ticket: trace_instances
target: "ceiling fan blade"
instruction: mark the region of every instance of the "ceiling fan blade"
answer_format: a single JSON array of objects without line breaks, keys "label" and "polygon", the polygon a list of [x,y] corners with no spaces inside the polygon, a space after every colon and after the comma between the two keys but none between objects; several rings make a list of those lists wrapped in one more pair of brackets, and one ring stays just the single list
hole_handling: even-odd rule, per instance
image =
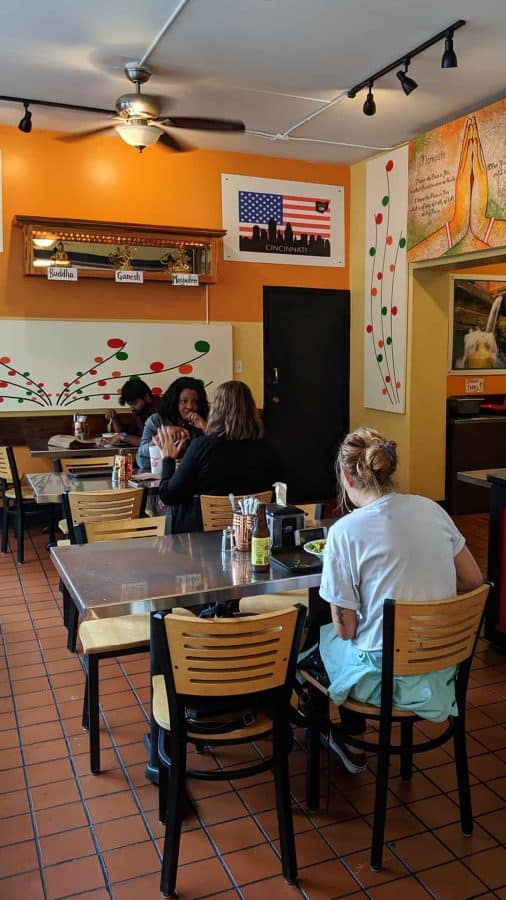
[{"label": "ceiling fan blade", "polygon": [[160,130],[162,134],[158,142],[164,145],[165,147],[170,148],[178,152],[182,152],[192,150],[193,148],[189,143],[176,138],[165,125],[158,120],[151,120],[149,124],[154,126]]},{"label": "ceiling fan blade", "polygon": [[78,132],[61,134],[56,139],[60,141],[70,143],[75,142],[106,131],[114,129],[115,125],[113,123],[108,125],[99,127]]},{"label": "ceiling fan blade", "polygon": [[207,131],[226,132],[245,132],[245,123],[235,120],[177,116],[168,116],[161,121],[178,128]]}]

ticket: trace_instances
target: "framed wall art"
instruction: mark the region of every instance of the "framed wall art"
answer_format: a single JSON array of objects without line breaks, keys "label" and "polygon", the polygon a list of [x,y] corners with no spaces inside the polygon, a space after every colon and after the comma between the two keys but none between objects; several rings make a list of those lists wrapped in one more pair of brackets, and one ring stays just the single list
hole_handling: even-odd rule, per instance
[{"label": "framed wall art", "polygon": [[450,276],[449,352],[449,371],[459,373],[468,370],[490,374],[506,372],[506,279],[502,278],[470,274]]},{"label": "framed wall art", "polygon": [[345,267],[344,190],[343,186],[299,182],[226,174],[222,174],[222,208],[224,235],[224,259],[246,262]]}]

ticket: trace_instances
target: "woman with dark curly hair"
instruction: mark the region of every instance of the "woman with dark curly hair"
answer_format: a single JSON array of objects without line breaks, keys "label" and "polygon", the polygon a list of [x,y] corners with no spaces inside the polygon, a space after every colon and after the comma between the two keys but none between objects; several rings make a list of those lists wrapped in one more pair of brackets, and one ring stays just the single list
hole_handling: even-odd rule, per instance
[{"label": "woman with dark curly hair", "polygon": [[152,415],[146,420],[137,456],[137,463],[141,471],[149,471],[150,467],[149,447],[154,445],[153,438],[162,427],[178,441],[178,453],[177,460],[181,458],[191,440],[196,437],[202,435],[206,427],[209,405],[203,381],[192,377],[184,376],[175,380],[163,395],[159,412]]},{"label": "woman with dark curly hair", "polygon": [[276,452],[263,437],[263,427],[249,387],[241,381],[228,381],[218,386],[212,402],[205,435],[193,441],[177,470],[175,464],[179,456],[179,440],[166,429],[160,429],[153,442],[160,448],[163,461],[159,495],[163,503],[173,506],[173,532],[202,531],[200,504],[195,494],[227,495],[231,492],[237,495],[255,493],[270,488],[275,481],[283,477],[281,462]]}]

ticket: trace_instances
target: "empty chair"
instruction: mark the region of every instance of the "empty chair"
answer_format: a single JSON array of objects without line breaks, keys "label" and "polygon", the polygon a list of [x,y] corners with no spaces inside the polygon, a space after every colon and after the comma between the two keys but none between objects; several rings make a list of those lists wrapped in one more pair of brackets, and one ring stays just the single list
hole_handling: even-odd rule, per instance
[{"label": "empty chair", "polygon": [[[383,639],[380,707],[347,699],[340,707],[378,721],[379,733],[377,740],[346,734],[346,744],[377,754],[376,781],[372,843],[370,865],[375,870],[381,870],[382,864],[390,755],[400,756],[402,778],[408,780],[412,777],[412,754],[434,749],[453,737],[461,826],[464,834],[471,835],[473,823],[466,744],[465,711],[468,679],[490,585],[485,584],[473,591],[445,600],[422,602],[385,600],[383,611]],[[432,673],[456,665],[455,682],[456,710],[442,726],[444,730],[436,737],[413,742],[413,724],[422,719],[412,711],[394,708],[394,677]],[[313,677],[301,671],[310,687],[307,775],[307,802],[311,809],[318,808],[319,788],[319,754],[322,722],[328,721],[328,690]],[[399,743],[392,740],[392,723],[400,724]]]},{"label": "empty chair", "polygon": [[[89,491],[85,492],[77,491],[66,492],[62,496],[62,503],[68,527],[68,531],[71,543],[79,543],[79,537],[76,533],[76,526],[92,522],[104,522],[108,520],[137,518],[142,514],[145,501],[145,492],[143,488],[131,488],[127,489],[114,489],[99,492]],[[63,587],[63,602],[64,622],[68,630],[67,648],[75,652],[78,626],[78,612],[67,591]]]},{"label": "empty chair", "polygon": [[114,463],[114,455],[109,456],[77,457],[60,458],[61,471],[68,473],[78,472],[84,468],[87,469],[91,467],[98,467],[102,468],[107,467],[112,467]]},{"label": "empty chair", "polygon": [[[231,503],[228,496],[220,496],[206,495],[202,494],[200,497],[200,502],[203,526],[203,531],[213,531],[218,530],[232,524],[233,512]],[[246,495],[235,496],[235,503],[247,496],[252,496],[257,498],[259,502],[269,503],[272,499],[272,490],[267,490],[262,492]]]},{"label": "empty chair", "polygon": [[[95,774],[100,773],[99,685],[99,664],[101,659],[149,651],[150,635],[150,616],[146,613],[91,620],[82,622],[78,632],[83,648],[86,676],[82,718],[83,726],[89,730],[90,770]],[[88,522],[84,527],[85,537],[89,542],[161,536],[165,534],[166,517],[155,517],[94,523]]]},{"label": "empty chair", "polygon": [[[293,607],[282,612],[253,617],[226,619],[199,619],[161,613],[154,614],[153,631],[154,645],[153,716],[160,729],[159,752],[159,795],[160,819],[166,823],[161,878],[161,891],[164,896],[174,896],[176,884],[186,776],[205,779],[220,780],[249,777],[272,767],[274,774],[283,876],[292,884],[297,876],[297,868],[289,783],[288,756],[293,741],[289,721],[290,697],[303,621],[303,611]],[[265,738],[272,733],[272,755],[239,768],[187,770],[187,744],[218,746],[248,742]],[[191,716],[191,710],[196,707],[199,716]]]},{"label": "empty chair", "polygon": [[141,487],[136,488],[114,489],[104,491],[70,491],[65,493],[62,498],[69,525],[69,533],[75,544],[74,526],[91,522],[98,522],[110,520],[129,519],[138,517],[142,514],[145,495],[145,490]]},{"label": "empty chair", "polygon": [[17,544],[17,559],[19,563],[24,563],[24,530],[27,517],[39,516],[46,511],[49,515],[50,540],[54,541],[54,521],[53,516],[54,508],[53,504],[37,504],[31,489],[22,484],[17,467],[14,451],[11,446],[0,446],[0,497],[2,501],[2,553],[7,553],[9,524],[13,520]]}]

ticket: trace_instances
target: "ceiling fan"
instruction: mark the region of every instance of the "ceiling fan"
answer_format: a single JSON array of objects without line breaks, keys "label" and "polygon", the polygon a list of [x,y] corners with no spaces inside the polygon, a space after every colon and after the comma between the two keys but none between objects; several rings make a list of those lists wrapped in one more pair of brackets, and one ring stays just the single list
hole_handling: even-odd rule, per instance
[{"label": "ceiling fan", "polygon": [[25,114],[19,126],[22,131],[31,131],[31,114],[28,109],[30,104],[105,114],[114,118],[106,125],[80,132],[62,135],[58,139],[67,142],[74,142],[96,134],[114,129],[124,141],[141,152],[146,147],[159,142],[164,148],[179,152],[191,149],[189,144],[178,139],[172,133],[172,128],[221,132],[245,132],[245,126],[242,121],[223,119],[160,115],[165,97],[141,93],[141,85],[147,82],[151,76],[151,70],[133,61],[125,66],[125,75],[135,87],[135,91],[122,94],[115,103],[115,111],[53,101],[31,100],[20,98],[0,96],[0,100],[20,102],[24,104]]}]

